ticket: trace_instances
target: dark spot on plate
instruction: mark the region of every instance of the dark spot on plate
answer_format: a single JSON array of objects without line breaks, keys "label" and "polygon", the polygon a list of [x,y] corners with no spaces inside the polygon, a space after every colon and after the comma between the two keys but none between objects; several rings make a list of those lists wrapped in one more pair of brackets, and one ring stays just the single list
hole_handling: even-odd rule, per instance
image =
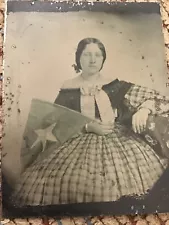
[{"label": "dark spot on plate", "polygon": [[105,176],[105,172],[100,172],[101,177],[102,176]]},{"label": "dark spot on plate", "polygon": [[11,109],[11,107],[9,107],[8,110],[9,112]]},{"label": "dark spot on plate", "polygon": [[22,110],[18,109],[18,113],[21,113],[21,111]]},{"label": "dark spot on plate", "polygon": [[132,39],[129,39],[130,42],[132,42]]},{"label": "dark spot on plate", "polygon": [[143,57],[142,55],[142,59],[145,59],[144,55]]},{"label": "dark spot on plate", "polygon": [[0,56],[3,56],[3,50],[0,46]]},{"label": "dark spot on plate", "polygon": [[151,72],[150,75],[151,78],[153,76]]},{"label": "dark spot on plate", "polygon": [[101,20],[100,24],[104,24],[103,20],[102,22]]},{"label": "dark spot on plate", "polygon": [[1,155],[3,156],[1,157],[5,157],[7,154],[7,153],[5,153]]},{"label": "dark spot on plate", "polygon": [[16,49],[16,45],[13,44],[12,47],[14,49]]}]

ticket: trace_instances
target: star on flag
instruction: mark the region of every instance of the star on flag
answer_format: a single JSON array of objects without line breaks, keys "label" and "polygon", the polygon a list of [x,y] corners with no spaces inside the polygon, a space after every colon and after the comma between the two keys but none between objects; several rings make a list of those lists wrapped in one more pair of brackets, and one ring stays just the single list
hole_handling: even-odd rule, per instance
[{"label": "star on flag", "polygon": [[34,131],[37,135],[38,136],[35,142],[32,144],[31,149],[35,147],[39,142],[42,142],[42,146],[43,146],[42,152],[44,151],[46,147],[47,141],[56,142],[58,142],[57,138],[54,136],[52,132],[56,124],[55,122],[54,124],[52,124],[48,127],[44,129],[39,129]]}]

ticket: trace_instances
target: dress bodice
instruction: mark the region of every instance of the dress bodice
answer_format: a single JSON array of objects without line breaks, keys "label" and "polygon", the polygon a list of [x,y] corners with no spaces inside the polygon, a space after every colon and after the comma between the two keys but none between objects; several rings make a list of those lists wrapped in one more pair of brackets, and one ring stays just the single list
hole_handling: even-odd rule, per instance
[{"label": "dress bodice", "polygon": [[116,116],[117,116],[117,110],[116,108],[112,108],[110,100],[108,96],[102,88],[102,85],[91,85],[89,86],[81,86],[80,89],[80,101],[81,113],[89,117],[94,119],[96,118],[96,114],[95,110],[96,106],[99,114],[99,119],[104,122],[114,121]]},{"label": "dress bodice", "polygon": [[[113,111],[117,109],[117,116],[116,120],[127,124],[131,123],[131,119],[132,115],[131,113],[125,105],[124,102],[124,97],[125,95],[132,85],[132,84],[124,81],[120,81],[117,79],[107,84],[106,84],[100,87],[101,86],[93,88],[95,89],[90,88],[84,89],[84,87],[78,88],[65,88],[60,89],[60,91],[55,101],[55,103],[69,108],[70,109],[89,115],[91,112],[91,116],[93,119],[93,116],[98,119],[102,119],[100,118],[104,116],[100,114],[102,109],[111,106],[111,110],[108,110],[108,112],[114,112],[116,116],[116,112]],[[98,99],[102,99],[101,98],[97,98],[97,104],[96,103],[96,99],[95,99],[101,88],[101,92],[104,99],[99,101]],[[88,96],[93,96],[93,90],[95,98],[91,97],[91,98]],[[93,105],[93,98],[95,103],[93,107]],[[92,103],[92,110],[90,110],[91,105]],[[104,96],[106,95],[107,97]],[[89,97],[84,97],[87,96]],[[86,106],[84,105],[87,104]]]}]

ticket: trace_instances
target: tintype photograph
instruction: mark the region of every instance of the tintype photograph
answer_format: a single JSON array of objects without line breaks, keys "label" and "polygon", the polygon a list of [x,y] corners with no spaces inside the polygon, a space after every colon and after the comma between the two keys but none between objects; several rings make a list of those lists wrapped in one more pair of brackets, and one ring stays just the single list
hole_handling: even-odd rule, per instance
[{"label": "tintype photograph", "polygon": [[167,84],[167,68],[165,56],[160,7],[157,3],[139,3],[59,2],[34,2],[8,1],[7,6],[7,12],[5,36],[4,75],[4,114],[5,118],[2,159],[3,214],[9,216],[38,216],[42,214],[56,216],[65,214],[70,215],[122,214],[164,212],[169,211],[168,203],[169,197],[168,165],[169,153],[169,88]]}]

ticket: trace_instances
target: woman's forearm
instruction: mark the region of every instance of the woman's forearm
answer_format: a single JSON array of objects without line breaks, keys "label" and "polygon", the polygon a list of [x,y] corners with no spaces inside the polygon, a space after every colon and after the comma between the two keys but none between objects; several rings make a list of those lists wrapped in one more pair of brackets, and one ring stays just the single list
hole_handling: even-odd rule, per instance
[{"label": "woman's forearm", "polygon": [[151,112],[151,114],[155,114],[159,115],[163,113],[169,113],[169,96],[165,96],[161,95],[158,91],[152,90],[148,88],[137,85],[133,85],[130,89],[125,96],[124,103],[129,109],[130,110],[137,111],[142,108],[145,108],[150,110]]},{"label": "woman's forearm", "polygon": [[150,114],[155,114],[156,113],[155,102],[154,100],[147,100],[141,104],[138,108],[138,110],[142,109],[146,109],[149,110],[149,114],[152,113]]}]

